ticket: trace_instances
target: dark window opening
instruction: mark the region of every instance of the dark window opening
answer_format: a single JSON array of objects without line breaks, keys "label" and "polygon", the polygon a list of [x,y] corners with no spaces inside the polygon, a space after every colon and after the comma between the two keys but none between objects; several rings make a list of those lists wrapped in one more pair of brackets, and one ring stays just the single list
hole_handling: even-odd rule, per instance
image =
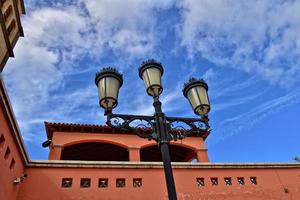
[{"label": "dark window opening", "polygon": [[99,179],[98,186],[100,188],[107,188],[108,186],[108,179]]},{"label": "dark window opening", "polygon": [[11,160],[9,168],[12,170],[13,169],[15,165],[15,161],[13,157],[12,160]]},{"label": "dark window opening", "polygon": [[196,178],[196,182],[198,187],[204,187],[205,185],[204,178]]},{"label": "dark window opening", "polygon": [[225,177],[224,179],[226,187],[227,186],[231,186],[232,185],[232,181],[230,177]]},{"label": "dark window opening", "polygon": [[116,180],[116,187],[125,187],[125,179],[121,178],[117,179]]},{"label": "dark window opening", "polygon": [[80,187],[83,188],[89,188],[91,184],[91,179],[87,178],[82,178],[80,181]]},{"label": "dark window opening", "polygon": [[289,193],[289,189],[288,188],[284,188],[284,192],[287,193]]},{"label": "dark window opening", "polygon": [[62,181],[61,187],[66,188],[68,188],[72,187],[72,178],[63,178]]},{"label": "dark window opening", "polygon": [[8,0],[0,0],[0,6],[2,7],[7,1]]},{"label": "dark window opening", "polygon": [[5,153],[4,157],[6,161],[7,160],[11,152],[8,146],[5,152]]},{"label": "dark window opening", "polygon": [[140,178],[134,178],[133,181],[133,187],[142,187],[142,179]]},{"label": "dark window opening", "polygon": [[9,25],[7,29],[8,35],[10,35],[12,33],[16,26],[16,23],[14,19]]},{"label": "dark window opening", "polygon": [[5,143],[5,140],[4,135],[1,135],[0,138],[0,151],[2,149]]},{"label": "dark window opening", "polygon": [[107,143],[87,142],[89,143],[82,143],[69,146],[65,147],[62,151],[61,158],[61,160],[78,160],[97,161],[129,161],[129,153],[126,148],[125,148],[115,145]]},{"label": "dark window opening", "polygon": [[[194,158],[196,157],[196,154],[194,150],[184,147],[176,145],[170,145],[169,148],[170,155],[172,163],[173,162],[189,162]],[[157,145],[153,145],[153,146],[146,147],[141,149],[140,151],[140,155],[141,161],[145,161],[160,162],[162,161],[161,154],[159,147]]]},{"label": "dark window opening", "polygon": [[6,10],[3,15],[4,19],[5,23],[6,22],[12,13],[13,10],[11,4]]},{"label": "dark window opening", "polygon": [[245,185],[244,178],[242,177],[238,177],[237,180],[238,180],[238,184],[241,185]]},{"label": "dark window opening", "polygon": [[250,181],[252,185],[257,185],[257,178],[255,177],[250,177]]},{"label": "dark window opening", "polygon": [[218,184],[218,178],[211,178],[212,187],[213,186],[217,186]]}]

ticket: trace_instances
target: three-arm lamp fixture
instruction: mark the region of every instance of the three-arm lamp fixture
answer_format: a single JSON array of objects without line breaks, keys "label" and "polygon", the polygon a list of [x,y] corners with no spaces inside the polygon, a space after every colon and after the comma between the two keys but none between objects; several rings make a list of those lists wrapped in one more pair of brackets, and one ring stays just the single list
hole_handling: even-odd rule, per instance
[{"label": "three-arm lamp fixture", "polygon": [[[209,121],[207,115],[211,109],[207,92],[208,90],[208,85],[201,79],[192,78],[184,85],[183,94],[189,101],[195,113],[200,118],[167,117],[162,111],[159,97],[163,90],[161,79],[163,72],[162,64],[152,59],[142,63],[141,67],[139,69],[139,76],[144,82],[147,94],[153,97],[155,112],[153,116],[114,114],[111,112],[118,104],[118,96],[119,90],[123,83],[122,75],[115,69],[110,67],[104,68],[96,74],[95,81],[99,91],[99,105],[105,110],[105,114],[107,117],[107,124],[113,128],[119,128],[131,130],[132,132],[141,137],[156,141],[159,145],[163,162],[169,199],[172,200],[177,200],[176,191],[173,176],[169,151],[169,145],[170,141],[184,138],[188,136],[203,135],[210,131]],[[140,127],[147,127],[151,129],[151,134],[146,134],[138,128]],[[142,121],[142,123],[136,126],[134,121]]]}]

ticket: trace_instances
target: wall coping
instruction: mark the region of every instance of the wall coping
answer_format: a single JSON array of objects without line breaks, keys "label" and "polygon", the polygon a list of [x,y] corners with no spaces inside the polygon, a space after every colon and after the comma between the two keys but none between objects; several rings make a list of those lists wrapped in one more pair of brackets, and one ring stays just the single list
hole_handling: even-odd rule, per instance
[{"label": "wall coping", "polygon": [[[55,160],[32,160],[28,163],[27,167],[40,168],[139,168],[148,169],[159,168],[163,168],[162,162],[130,162],[108,161],[77,161]],[[177,162],[172,162],[172,168],[195,169],[267,169],[274,168],[278,169],[291,168],[296,168],[300,169],[300,163],[208,163],[199,163]]]}]

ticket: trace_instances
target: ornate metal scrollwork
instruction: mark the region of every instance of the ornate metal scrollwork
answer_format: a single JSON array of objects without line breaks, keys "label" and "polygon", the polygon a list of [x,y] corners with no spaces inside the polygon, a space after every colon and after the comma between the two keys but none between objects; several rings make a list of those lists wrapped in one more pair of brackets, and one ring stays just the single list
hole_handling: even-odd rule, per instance
[{"label": "ornate metal scrollwork", "polygon": [[106,123],[111,127],[117,128],[121,128],[124,127],[125,120],[119,117],[115,116],[115,117],[110,118]]},{"label": "ornate metal scrollwork", "polygon": [[170,117],[166,117],[168,126],[170,130],[170,134],[173,136],[174,140],[181,139],[185,138],[186,137],[191,134],[194,134],[199,135],[204,133],[210,130],[210,127],[208,123],[208,118],[202,118],[198,119],[192,118],[180,118]]},{"label": "ornate metal scrollwork", "polygon": [[[153,116],[131,115],[110,114],[107,117],[107,125],[113,128],[127,130],[131,131],[140,137],[149,139],[150,140],[152,139],[158,142],[159,138],[156,128],[155,123],[155,117]],[[168,141],[182,139],[192,134],[200,135],[210,130],[208,122],[208,118],[184,118],[170,117],[166,117],[167,132],[169,133]]]},{"label": "ornate metal scrollwork", "polygon": [[[107,125],[113,128],[120,129],[130,130],[134,133],[143,138],[145,138],[157,140],[156,134],[154,134],[154,117],[150,116],[130,115],[113,114],[109,114],[107,117]],[[145,131],[145,129],[147,129],[150,131]]]}]

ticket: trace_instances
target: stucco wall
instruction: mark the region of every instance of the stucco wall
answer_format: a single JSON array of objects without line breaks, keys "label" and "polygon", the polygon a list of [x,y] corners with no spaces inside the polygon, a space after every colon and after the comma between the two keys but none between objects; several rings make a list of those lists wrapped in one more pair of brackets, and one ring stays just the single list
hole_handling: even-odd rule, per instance
[{"label": "stucco wall", "polygon": [[24,163],[20,156],[19,147],[15,141],[13,137],[13,133],[4,110],[3,97],[1,95],[0,106],[0,200],[15,200],[18,192],[19,186],[13,183],[14,179],[18,177],[23,173],[24,169]]},{"label": "stucco wall", "polygon": [[[67,146],[81,143],[92,142],[101,142],[114,144],[125,148],[129,151],[130,157],[130,161],[139,161],[140,159],[139,150],[145,147],[158,144],[156,142],[147,140],[139,137],[135,135],[126,135],[117,133],[111,134],[105,133],[101,134],[97,133],[92,133],[70,132],[53,132],[52,143],[50,147],[49,160],[60,160],[61,152],[63,148]],[[207,162],[209,161],[205,144],[202,137],[188,137],[183,140],[179,140],[175,142],[170,142],[172,144],[185,147],[194,150],[197,155],[199,162]]]},{"label": "stucco wall", "polygon": [[[112,200],[117,199],[128,199],[132,200],[136,199],[153,200],[167,199],[167,194],[163,170],[159,165],[143,165],[143,167],[132,166],[128,168],[126,164],[122,167],[103,167],[83,168],[79,164],[76,168],[64,167],[31,167],[25,170],[29,177],[21,185],[18,200],[38,200],[42,199],[47,200],[54,199],[59,200],[104,199],[108,199]],[[281,200],[288,199],[300,199],[300,168],[287,169],[259,168],[258,169],[252,168],[227,168],[217,169],[214,165],[203,167],[199,164],[194,166],[175,166],[174,173],[178,199],[210,199],[222,200],[227,199],[235,200],[248,199],[254,200],[258,199],[262,200],[275,199]],[[61,187],[62,178],[73,178],[72,188],[65,188]],[[80,188],[80,178],[91,178],[91,186],[88,188]],[[98,178],[108,178],[108,188],[98,188]],[[116,178],[126,178],[126,186],[122,188],[116,188]],[[142,178],[142,187],[134,188],[132,182],[133,178]],[[204,178],[206,186],[198,187],[195,179],[200,177]],[[225,186],[224,177],[230,177],[232,180],[232,186]],[[213,187],[210,180],[211,177],[218,178],[218,185]],[[245,185],[239,185],[237,181],[237,177],[244,177]],[[257,185],[251,184],[250,177],[257,177]]]}]

